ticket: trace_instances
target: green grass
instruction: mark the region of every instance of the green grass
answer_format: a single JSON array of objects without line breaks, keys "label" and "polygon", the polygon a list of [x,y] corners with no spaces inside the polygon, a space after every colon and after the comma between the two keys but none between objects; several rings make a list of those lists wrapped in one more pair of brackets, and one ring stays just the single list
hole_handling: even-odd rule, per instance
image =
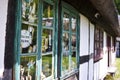
[{"label": "green grass", "polygon": [[114,77],[114,80],[120,80],[120,58],[116,58],[116,64],[115,64],[117,68],[117,70]]},{"label": "green grass", "polygon": [[106,76],[104,80],[120,80],[120,58],[116,58],[116,60],[115,65],[117,69],[114,77],[113,77],[110,75],[109,74],[107,75]]}]

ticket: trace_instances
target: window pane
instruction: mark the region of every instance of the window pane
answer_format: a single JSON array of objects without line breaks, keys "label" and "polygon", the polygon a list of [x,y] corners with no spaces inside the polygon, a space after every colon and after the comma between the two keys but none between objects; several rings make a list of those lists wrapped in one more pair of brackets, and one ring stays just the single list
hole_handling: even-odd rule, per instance
[{"label": "window pane", "polygon": [[74,18],[70,19],[72,20],[72,26],[71,24],[72,28],[72,32],[76,32],[76,19]]},{"label": "window pane", "polygon": [[77,59],[76,52],[72,52],[72,58],[71,65],[71,69],[73,69],[77,68]]},{"label": "window pane", "polygon": [[66,13],[64,13],[63,20],[63,26],[64,30],[68,30],[67,31],[69,30],[70,22],[69,15]]},{"label": "window pane", "polygon": [[49,3],[44,2],[43,5],[43,13],[42,26],[51,27],[52,27],[53,23],[53,19],[54,11],[53,12],[54,8],[53,10],[53,5],[47,4]]},{"label": "window pane", "polygon": [[62,63],[62,74],[66,73],[67,71],[68,73],[69,63],[69,52],[63,52]]},{"label": "window pane", "polygon": [[19,59],[21,59],[20,64],[20,80],[35,80],[36,66],[36,57],[32,56],[30,57],[24,56]]},{"label": "window pane", "polygon": [[38,0],[22,0],[22,19],[23,21],[27,21],[33,23],[37,23],[38,21],[37,17],[38,19]]},{"label": "window pane", "polygon": [[21,48],[21,52],[24,53],[35,53],[36,51],[36,49],[37,45],[36,47],[37,42],[36,44],[37,38],[37,30],[38,16],[38,0],[22,0],[22,17],[21,32],[21,46],[20,44]]},{"label": "window pane", "polygon": [[100,40],[102,43],[103,39],[103,33],[104,32],[100,31]]},{"label": "window pane", "polygon": [[95,28],[95,40],[99,41],[99,29],[97,28]]},{"label": "window pane", "polygon": [[47,77],[52,75],[52,52],[51,54],[42,56],[42,74],[41,72],[42,75],[41,76],[42,80]]},{"label": "window pane", "polygon": [[76,50],[76,35],[72,35],[72,50]]},{"label": "window pane", "polygon": [[42,52],[44,53],[53,51],[52,50],[52,45],[53,47],[52,42],[53,44],[52,40],[53,36],[52,35],[53,31],[48,29],[43,29],[42,38]]},{"label": "window pane", "polygon": [[67,33],[63,33],[63,43],[62,41],[63,47],[63,51],[68,51],[69,49],[69,34]]},{"label": "window pane", "polygon": [[37,43],[36,45],[37,41],[36,43],[37,39],[37,27],[35,26],[31,26],[26,24],[22,24],[21,35],[21,52],[24,53],[35,53],[36,51]]}]

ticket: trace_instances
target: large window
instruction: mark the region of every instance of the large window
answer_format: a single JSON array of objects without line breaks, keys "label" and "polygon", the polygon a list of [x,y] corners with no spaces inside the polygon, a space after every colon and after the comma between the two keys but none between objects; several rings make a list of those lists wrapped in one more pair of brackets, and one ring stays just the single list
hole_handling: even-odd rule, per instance
[{"label": "large window", "polygon": [[103,32],[100,28],[96,27],[95,28],[95,34],[94,47],[94,61],[96,61],[102,58],[103,52]]},{"label": "large window", "polygon": [[[15,55],[15,71],[14,69],[15,76],[15,80],[53,80],[57,79],[57,75],[60,74],[60,77],[66,77],[62,75],[65,74],[69,76],[69,78],[68,80],[70,79],[70,73],[72,76],[73,74],[75,78],[73,79],[76,79],[76,75],[74,74],[78,73],[78,66],[79,40],[79,34],[78,19],[79,17],[77,13],[75,12],[70,13],[70,11],[66,9],[63,10],[61,15],[63,20],[62,19],[63,22],[59,24],[62,24],[61,28],[59,30],[61,31],[61,35],[58,36],[58,19],[56,15],[58,15],[56,4],[57,4],[57,0],[55,3],[55,0],[18,0],[18,5],[16,15],[18,15],[16,18],[16,38],[15,42],[16,46]],[[60,45],[63,45],[59,48],[61,49],[60,58],[61,62],[62,63],[57,63],[58,59],[57,57],[59,52],[57,51],[60,49],[56,48]],[[59,73],[57,73],[58,71],[57,70],[58,64],[61,66],[60,69]],[[58,38],[56,37],[62,37],[61,41],[62,42],[58,43]]]},{"label": "large window", "polygon": [[49,80],[53,80],[54,78],[54,66],[56,65],[54,62],[55,55],[54,44],[56,40],[55,38],[54,40],[55,34],[54,35],[55,27],[55,21],[54,23],[55,17],[55,8],[53,0],[40,0],[40,3],[39,0],[19,0],[20,5],[18,5],[18,9],[21,9],[17,12],[19,12],[19,16],[17,19],[18,21],[17,26],[19,35],[17,35],[18,39],[18,43],[17,44],[18,48],[16,52],[17,53],[16,60],[18,65],[15,66],[15,80],[42,80],[46,79]]}]

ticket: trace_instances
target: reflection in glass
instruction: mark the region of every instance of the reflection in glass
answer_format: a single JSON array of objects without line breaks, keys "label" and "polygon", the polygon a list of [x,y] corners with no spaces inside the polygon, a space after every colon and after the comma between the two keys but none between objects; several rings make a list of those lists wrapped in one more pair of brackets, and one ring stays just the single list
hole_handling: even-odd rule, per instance
[{"label": "reflection in glass", "polygon": [[72,58],[71,65],[71,69],[73,69],[77,68],[77,59],[76,52],[72,52]]},{"label": "reflection in glass", "polygon": [[21,56],[20,67],[20,80],[35,80],[36,66],[36,58],[33,56],[30,57],[24,56],[22,58]]},{"label": "reflection in glass", "polygon": [[75,50],[76,48],[76,35],[72,35],[72,50]]},{"label": "reflection in glass", "polygon": [[63,23],[64,30],[68,30],[67,31],[69,30],[70,22],[69,16],[66,12],[65,14],[64,12]]},{"label": "reflection in glass", "polygon": [[52,75],[52,54],[48,54],[50,55],[46,55],[42,56],[42,71],[41,76],[42,80],[47,77]]},{"label": "reflection in glass", "polygon": [[38,6],[37,8],[38,4],[38,0],[22,0],[22,20],[24,21],[28,21],[34,23],[35,22],[36,24],[37,20],[38,14],[37,16],[38,12]]},{"label": "reflection in glass", "polygon": [[68,71],[69,67],[69,52],[63,52],[62,63],[62,74],[66,73]]},{"label": "reflection in glass", "polygon": [[99,30],[96,26],[95,33],[95,40],[97,40],[98,42],[99,38]]},{"label": "reflection in glass", "polygon": [[63,51],[68,51],[69,49],[69,34],[67,33],[63,33],[63,43],[62,41],[63,47]]},{"label": "reflection in glass", "polygon": [[72,32],[76,32],[76,19],[74,18],[70,19],[72,20],[72,26],[71,24],[72,28]]},{"label": "reflection in glass", "polygon": [[52,34],[52,30],[47,29],[43,29],[42,38],[42,51],[43,53],[47,52],[51,52],[52,50],[52,36],[53,38]]},{"label": "reflection in glass", "polygon": [[22,24],[21,35],[21,52],[24,53],[32,53],[36,52],[36,43],[37,31],[37,27],[36,26],[32,26],[24,24]]},{"label": "reflection in glass", "polygon": [[53,14],[54,10],[53,12],[54,8],[53,10],[53,5],[47,4],[49,3],[44,2],[43,5],[43,20],[42,18],[43,22],[42,20],[42,26],[51,27],[52,27],[53,23],[53,18],[54,12]]},{"label": "reflection in glass", "polygon": [[100,38],[99,38],[102,43],[103,39],[103,32],[101,30],[100,32],[99,35],[100,33]]}]

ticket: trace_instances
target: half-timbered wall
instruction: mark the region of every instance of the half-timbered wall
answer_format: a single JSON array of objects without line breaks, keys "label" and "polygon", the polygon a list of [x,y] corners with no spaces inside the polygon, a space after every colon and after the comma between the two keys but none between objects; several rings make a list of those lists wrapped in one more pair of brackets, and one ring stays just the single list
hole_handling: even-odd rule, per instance
[{"label": "half-timbered wall", "polygon": [[[107,35],[105,31],[103,35],[104,36],[103,39],[103,57],[98,63],[100,64],[100,68],[98,69],[99,71],[99,77],[100,79],[104,78],[107,72],[107,67],[108,69],[107,65],[108,67],[107,63],[108,65],[108,59],[107,46]],[[96,66],[95,65],[95,67],[96,67]]]},{"label": "half-timbered wall", "polygon": [[[89,27],[88,26],[89,26],[88,19],[82,15],[80,15],[81,18],[80,19],[81,22],[80,22],[80,61],[82,61],[82,63],[80,64],[80,80],[87,80],[88,76],[87,74],[88,73],[88,62],[87,61],[84,61],[86,57],[85,56],[88,56],[88,43],[89,41],[88,41],[89,39],[88,38],[89,38]],[[85,57],[85,58],[82,57]],[[83,59],[82,58],[83,58]],[[83,60],[83,61],[82,61]],[[84,76],[83,76],[84,75]]]}]

